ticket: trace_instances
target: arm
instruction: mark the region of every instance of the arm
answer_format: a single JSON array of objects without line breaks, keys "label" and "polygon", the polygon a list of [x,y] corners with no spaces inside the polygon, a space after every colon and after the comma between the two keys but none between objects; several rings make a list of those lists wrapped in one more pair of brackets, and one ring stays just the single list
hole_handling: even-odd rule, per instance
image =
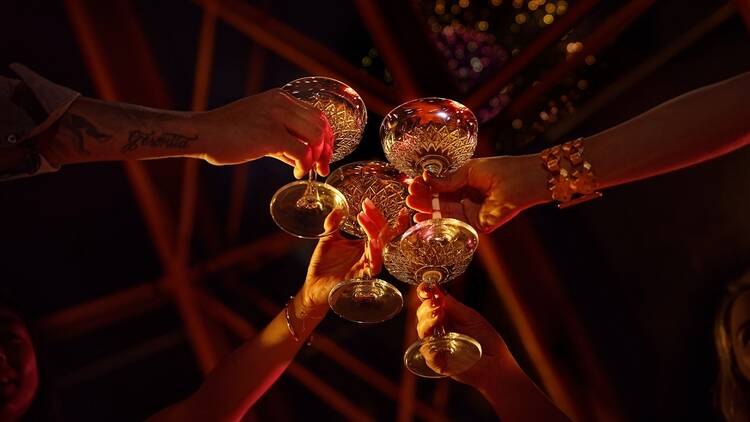
[{"label": "arm", "polygon": [[[482,358],[470,369],[451,378],[476,388],[485,397],[501,420],[513,422],[522,421],[541,421],[546,422],[570,420],[534,383],[523,371],[517,363],[501,337],[486,319],[477,312],[438,290],[429,290],[425,284],[418,286],[418,295],[423,301],[417,311],[418,322],[417,327],[418,337],[423,338],[432,334],[434,329],[440,324],[447,324],[450,330],[469,335],[481,343],[483,352]],[[427,363],[434,370],[439,369],[431,364],[429,355],[425,355]]]},{"label": "arm", "polygon": [[174,422],[191,420],[202,421],[240,421],[249,408],[253,406],[284,372],[298,351],[326,313],[328,309],[317,307],[313,308],[303,303],[302,295],[298,293],[289,305],[290,316],[295,332],[302,341],[298,342],[292,336],[286,325],[286,316],[283,310],[260,332],[252,339],[223,359],[207,377],[198,391],[185,400],[163,410],[149,419],[150,422]]},{"label": "arm", "polygon": [[278,89],[245,98],[207,112],[181,112],[149,108],[130,104],[103,101],[82,97],[76,92],[46,80],[22,65],[14,64],[12,68],[23,80],[0,77],[0,178],[11,178],[53,170],[61,165],[92,161],[146,159],[169,157],[188,157],[204,159],[212,164],[237,164],[269,155],[295,167],[295,176],[301,177],[313,169],[326,176],[332,151],[333,136],[331,127],[322,112]]},{"label": "arm", "polygon": [[267,156],[274,157],[295,167],[295,175],[301,177],[316,165],[319,172],[326,174],[332,141],[332,130],[321,112],[276,88],[258,95],[248,97],[212,111],[199,113],[162,110],[121,103],[106,102],[80,96],[54,125],[34,139],[38,150],[53,166],[92,161],[147,159],[178,156],[204,159],[213,164],[236,164]]},{"label": "arm", "polygon": [[[208,376],[198,391],[186,400],[169,407],[152,417],[149,421],[160,422],[194,420],[223,422],[240,420],[247,411],[274,383],[286,369],[306,339],[328,312],[328,293],[335,284],[347,278],[360,276],[365,267],[365,242],[361,240],[348,240],[336,233],[319,241],[311,259],[306,280],[302,288],[289,304],[290,320],[294,331],[301,341],[296,341],[287,327],[285,311],[280,312],[254,339],[249,341],[220,362]],[[378,272],[382,262],[379,236],[386,226],[386,220],[370,201],[366,201],[358,220],[370,239],[367,243],[372,258],[370,262],[374,273]],[[327,223],[337,225],[342,215],[332,215]]]},{"label": "arm", "polygon": [[[750,97],[745,93],[750,92],[750,72],[736,77],[686,93],[619,125],[584,139],[584,158],[592,164],[600,188],[605,188],[670,172],[720,156],[750,143]],[[547,173],[542,169],[540,157],[536,155],[491,157],[472,160],[456,173],[442,180],[428,179],[426,183],[418,179],[414,184],[408,204],[422,213],[430,213],[430,188],[439,192],[457,192],[452,200],[449,195],[444,202],[447,214],[463,218],[482,231],[492,231],[524,209],[551,200],[546,185]],[[417,214],[416,219],[427,219],[427,214]]]}]

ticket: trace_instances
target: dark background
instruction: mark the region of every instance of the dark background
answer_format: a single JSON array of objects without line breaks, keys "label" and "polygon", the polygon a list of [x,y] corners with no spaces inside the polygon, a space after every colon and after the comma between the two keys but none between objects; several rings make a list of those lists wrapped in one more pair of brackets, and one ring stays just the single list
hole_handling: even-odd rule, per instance
[{"label": "dark background", "polygon": [[[713,314],[725,284],[740,274],[750,263],[750,150],[745,148],[721,158],[671,174],[608,190],[603,199],[563,211],[545,205],[526,213],[553,263],[565,292],[580,315],[628,420],[715,420],[712,398],[715,367],[711,333]],[[98,163],[66,167],[56,174],[0,184],[0,284],[11,287],[37,318],[133,285],[158,279],[162,271],[121,163]],[[45,345],[55,377],[63,414],[67,420],[140,420],[195,390],[201,376],[175,309],[170,305],[96,332]],[[620,95],[565,136],[595,134],[682,93],[750,70],[750,36],[737,14]],[[0,73],[12,76],[6,65],[19,61],[53,81],[96,98],[62,1],[5,1],[0,19]],[[653,5],[602,52],[596,67],[584,71],[592,89],[577,100],[579,106],[665,46],[669,45],[723,4],[719,1],[666,1]],[[201,9],[189,1],[133,1],[176,109],[190,108]],[[270,14],[358,64],[374,45],[350,2],[309,2],[273,1]],[[320,329],[395,381],[400,375],[404,314],[393,321],[364,330],[330,316]],[[215,107],[243,96],[248,67],[249,40],[231,28],[219,22],[209,105]],[[276,231],[266,207],[274,191],[291,178],[288,168],[268,158],[250,165],[246,208],[239,238],[242,243]],[[235,268],[231,277],[264,293],[279,305],[300,286],[313,242],[302,242],[295,251],[258,269]],[[283,377],[255,409],[260,420],[341,419],[291,377]],[[213,256],[204,225],[225,223],[232,170],[201,165],[200,204],[192,260]],[[395,419],[396,405],[314,351],[306,348],[297,359],[380,420]],[[450,287],[494,323],[526,366],[525,354],[489,280],[476,262],[461,283]],[[446,412],[454,420],[480,420],[494,417],[481,395],[453,382]],[[559,140],[516,133],[505,123],[495,146],[500,154],[535,152]],[[305,73],[270,52],[263,85],[274,88]],[[203,280],[220,297],[259,326],[268,320],[262,313],[225,290],[221,281]],[[382,157],[376,133],[381,117],[370,113],[366,140],[347,161]],[[611,12],[602,4],[576,30],[582,31]],[[419,395],[429,401],[435,382],[419,380]],[[546,66],[542,59],[525,72],[527,85]],[[375,65],[369,71],[378,78],[384,75]],[[501,239],[508,227],[495,233]],[[177,179],[160,182],[179,185]]]}]

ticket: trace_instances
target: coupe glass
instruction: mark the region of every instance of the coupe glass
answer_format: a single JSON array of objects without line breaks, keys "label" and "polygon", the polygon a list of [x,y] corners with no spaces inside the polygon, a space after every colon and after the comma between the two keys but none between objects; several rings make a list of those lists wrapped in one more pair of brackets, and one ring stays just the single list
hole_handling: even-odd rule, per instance
[{"label": "coupe glass", "polygon": [[[427,172],[437,177],[443,176],[460,168],[472,157],[476,146],[478,131],[478,123],[472,112],[465,106],[455,101],[441,98],[423,98],[404,103],[387,114],[380,128],[381,141],[387,158],[398,169],[413,177],[417,177]],[[433,218],[413,226],[404,233],[398,242],[389,244],[385,252],[385,265],[394,276],[403,281],[413,284],[424,282],[434,289],[464,272],[471,260],[478,244],[478,235],[471,226],[457,219],[442,218],[437,193],[433,197]],[[459,333],[446,332],[444,327],[438,327],[433,335],[415,343],[407,349],[404,358],[407,368],[417,375],[431,378],[455,375],[468,369],[481,358],[481,345],[475,340]]]},{"label": "coupe glass", "polygon": [[[339,227],[327,227],[325,223],[327,217],[334,211],[340,211],[344,216],[348,214],[347,201],[343,194],[325,183],[317,182],[315,171],[311,169],[308,180],[289,183],[278,190],[272,199],[270,205],[271,215],[278,226],[292,235],[303,238],[317,238],[328,236]],[[326,116],[333,130],[334,141],[331,162],[337,161],[351,153],[360,142],[367,120],[366,106],[360,96],[350,87],[343,83],[333,79],[315,76],[298,79],[289,83],[282,88],[295,97],[321,110]]]},{"label": "coupe glass", "polygon": [[[349,209],[356,210],[365,199],[369,198],[384,215],[390,224],[395,222],[404,206],[408,191],[405,175],[387,163],[376,161],[363,161],[345,165],[335,170],[329,176],[326,183],[340,191],[347,198]],[[387,320],[396,315],[403,307],[403,299],[400,291],[391,284],[366,272],[362,278],[349,279],[338,283],[331,291],[328,298],[331,309],[342,318],[359,323],[375,323]],[[341,230],[348,234],[362,239],[366,237],[356,219],[356,213],[351,212],[341,224]]]}]

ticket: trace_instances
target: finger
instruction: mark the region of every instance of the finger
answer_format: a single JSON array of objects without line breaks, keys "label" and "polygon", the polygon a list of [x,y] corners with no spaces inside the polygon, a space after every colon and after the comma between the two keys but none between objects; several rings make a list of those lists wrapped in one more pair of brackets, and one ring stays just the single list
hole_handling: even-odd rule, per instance
[{"label": "finger", "polygon": [[365,233],[369,239],[377,239],[377,235],[380,229],[365,212],[360,212],[357,216],[357,220],[360,226]]},{"label": "finger", "polygon": [[468,199],[461,200],[461,203],[466,221],[480,232],[484,232],[488,230],[484,227],[487,222],[483,222],[482,210],[485,208],[485,204],[478,204]]},{"label": "finger", "polygon": [[281,148],[280,155],[283,155],[289,159],[293,160],[295,169],[294,172],[295,177],[299,179],[309,172],[315,162],[312,159],[312,152],[308,146],[293,136],[288,136],[283,139],[279,146]]},{"label": "finger", "polygon": [[387,220],[383,214],[372,201],[367,197],[362,204],[362,209],[368,216],[379,228],[378,232],[387,224]]},{"label": "finger", "polygon": [[432,219],[432,213],[416,213],[413,218],[414,222],[418,223]]},{"label": "finger", "polygon": [[316,169],[318,173],[322,176],[327,176],[330,172],[330,162],[332,157],[333,151],[332,147],[333,143],[333,137],[332,132],[327,134],[328,138],[325,143],[319,159],[316,165]]},{"label": "finger", "polygon": [[431,318],[442,318],[443,313],[444,309],[442,306],[437,306],[430,300],[426,300],[421,303],[417,310],[416,314],[418,321],[421,320]]},{"label": "finger", "polygon": [[310,148],[314,162],[318,160],[323,149],[324,142],[323,135],[320,128],[310,124],[309,120],[293,112],[286,113],[283,123],[289,133],[304,143]]},{"label": "finger", "polygon": [[407,206],[411,208],[420,212],[432,212],[432,196],[429,194],[423,194],[411,194],[407,197],[406,202]]},{"label": "finger", "polygon": [[319,161],[322,157],[326,157],[318,170],[321,172],[321,175],[327,175],[328,171],[324,168],[330,161],[330,150],[333,144],[333,131],[327,118],[323,112],[305,101],[299,100],[289,93],[285,91],[281,91],[284,99],[280,115],[283,119],[283,122],[288,131],[298,137],[311,148],[313,155],[313,161]]},{"label": "finger", "polygon": [[417,289],[418,297],[423,301],[428,299],[437,301],[434,303],[438,306],[442,305],[444,300],[445,294],[440,287],[431,285],[427,283],[423,282],[418,285]]},{"label": "finger", "polygon": [[402,208],[399,213],[395,222],[395,224],[390,224],[386,225],[379,235],[380,242],[384,245],[392,241],[392,240],[406,231],[410,224],[409,222],[410,218],[408,209]]},{"label": "finger", "polygon": [[375,239],[371,239],[368,241],[369,259],[371,270],[371,274],[378,274],[381,272],[383,261],[383,254],[381,245],[379,241]]},{"label": "finger", "polygon": [[284,153],[279,153],[281,154],[273,154],[273,157],[287,164],[292,167],[296,166],[295,165],[295,160]]},{"label": "finger", "polygon": [[343,219],[345,214],[343,210],[336,208],[327,216],[324,222],[324,228],[326,232],[334,232],[339,225]]},{"label": "finger", "polygon": [[453,192],[465,186],[468,180],[467,177],[470,166],[465,165],[457,170],[456,172],[448,174],[448,175],[442,178],[437,178],[426,172],[424,173],[423,177],[426,183],[432,190],[432,192]]},{"label": "finger", "polygon": [[430,317],[419,321],[417,324],[417,333],[419,338],[422,339],[433,335],[435,330],[442,322],[442,317]]},{"label": "finger", "polygon": [[422,196],[426,196],[431,197],[431,190],[423,178],[418,177],[418,178],[413,179],[413,181],[409,184],[408,191],[410,195]]}]

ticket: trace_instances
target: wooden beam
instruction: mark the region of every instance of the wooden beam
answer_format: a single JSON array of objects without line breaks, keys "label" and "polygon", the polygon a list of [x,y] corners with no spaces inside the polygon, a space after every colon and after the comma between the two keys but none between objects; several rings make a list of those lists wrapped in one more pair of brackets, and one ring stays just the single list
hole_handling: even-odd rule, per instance
[{"label": "wooden beam", "polygon": [[674,41],[645,60],[632,70],[608,85],[589,100],[572,115],[567,117],[545,131],[544,136],[549,142],[554,142],[560,139],[603,107],[660,67],[672,59],[729,19],[735,12],[734,6],[728,2],[719,7],[716,11],[692,27]]},{"label": "wooden beam", "polygon": [[247,267],[254,268],[258,268],[267,261],[275,259],[284,255],[295,247],[299,246],[303,241],[291,237],[287,234],[282,232],[275,232],[264,237],[248,243],[228,250],[214,257],[195,265],[192,271],[192,278],[198,279],[210,274],[215,274],[223,270],[239,264],[243,264]]},{"label": "wooden beam", "polygon": [[[170,104],[164,85],[161,80],[147,41],[130,2],[123,0],[114,0],[105,4],[91,0],[66,0],[66,6],[84,57],[101,96],[106,100],[129,100],[139,94],[131,91],[127,81],[140,78],[133,74],[146,74],[140,77],[143,84],[134,89],[145,93],[140,103],[159,102],[155,106],[168,108]],[[184,280],[188,276],[187,269],[179,265],[179,261],[174,252],[172,242],[175,224],[169,217],[169,212],[145,170],[141,162],[126,162],[126,169],[162,265],[169,277],[164,278],[165,286],[173,293],[201,367],[205,373],[216,364],[217,356],[201,319],[190,302],[191,293]],[[119,63],[124,56],[113,52],[128,50],[127,63]]]},{"label": "wooden beam", "polygon": [[551,44],[562,37],[600,1],[598,0],[581,0],[574,3],[568,12],[543,31],[528,45],[521,49],[520,53],[511,59],[509,63],[501,68],[492,78],[483,84],[465,100],[464,104],[472,110],[477,110],[482,107],[517,75],[522,71],[546,48]]},{"label": "wooden beam", "polygon": [[[335,362],[391,399],[398,400],[401,395],[401,387],[387,378],[326,336],[317,332],[311,346],[323,353]],[[225,287],[247,299],[259,310],[271,318],[280,312],[279,306],[251,286],[235,282],[226,282]],[[430,421],[444,421],[448,419],[418,399],[412,403],[416,412],[422,419]],[[414,324],[411,331],[415,333]]]},{"label": "wooden beam", "polygon": [[748,31],[750,32],[750,0],[732,0],[732,1],[738,10]]},{"label": "wooden beam", "polygon": [[[296,362],[291,362],[285,373],[296,379],[330,406],[349,420],[358,421],[375,421],[370,416],[361,411],[359,407],[326,383],[319,377]],[[236,314],[219,301],[204,293],[198,292],[197,295],[202,307],[216,319],[224,322],[228,328],[235,332],[238,336],[246,340],[250,339],[257,333],[257,329],[243,318]]]},{"label": "wooden beam", "polygon": [[[226,231],[226,235],[229,245],[235,245],[238,241],[245,203],[247,187],[247,178],[249,171],[249,165],[247,164],[236,165],[233,170],[232,181],[232,189],[230,194],[229,209],[227,217]],[[255,42],[251,42],[249,58],[249,69],[246,84],[245,93],[248,95],[256,94],[262,90],[265,71],[267,52],[264,48]],[[266,1],[263,3],[270,3]]]},{"label": "wooden beam", "polygon": [[[416,400],[416,376],[404,366],[402,369],[398,406],[397,422],[409,422],[413,420],[414,404]],[[407,315],[406,315],[403,339],[403,349],[404,351],[417,340],[416,325],[416,311],[420,303],[415,289],[411,289],[406,298],[405,302]]]},{"label": "wooden beam", "polygon": [[502,256],[493,240],[485,237],[479,241],[478,257],[481,264],[498,293],[500,298],[527,353],[547,392],[555,403],[559,407],[573,420],[579,421],[583,412],[580,408],[581,403],[577,403],[569,393],[568,386],[562,381],[563,375],[559,373],[549,350],[544,347],[543,340],[540,336],[539,326],[532,323],[534,316],[533,310],[524,305],[524,298],[520,297],[512,277],[508,272]]},{"label": "wooden beam", "polygon": [[[522,215],[492,234],[496,241],[480,242],[480,258],[518,330],[521,339],[544,385],[554,400],[573,420],[588,421],[622,421],[624,418],[613,387],[609,382],[583,324],[561,285],[553,268],[546,255],[535,231]],[[555,345],[569,349],[576,358],[571,360],[551,352]]]},{"label": "wooden beam", "polygon": [[550,70],[543,74],[539,81],[527,89],[518,97],[512,100],[505,113],[501,114],[504,120],[508,121],[521,116],[524,112],[538,101],[540,97],[553,88],[565,77],[583,64],[586,56],[596,54],[609,42],[652,5],[656,0],[631,0],[620,9],[607,18],[594,32],[582,41],[583,47],[581,51],[569,55]]},{"label": "wooden beam", "polygon": [[418,85],[413,71],[395,34],[390,31],[389,25],[381,10],[382,2],[366,0],[355,0],[355,5],[377,48],[379,54],[383,59],[392,75],[399,94],[399,101],[404,102],[408,100],[420,97],[417,87]]},{"label": "wooden beam", "polygon": [[35,324],[43,338],[48,341],[53,341],[75,337],[114,324],[123,320],[135,317],[162,306],[168,303],[168,297],[158,283],[144,283],[128,289],[104,296],[82,304],[59,311],[43,317]]},{"label": "wooden beam", "polygon": [[332,77],[346,82],[360,94],[370,109],[381,115],[386,113],[395,106],[398,97],[395,90],[376,79],[369,76],[320,43],[308,37],[291,27],[270,16],[259,8],[240,0],[195,0],[198,4],[204,7],[215,6],[218,17],[259,44],[292,63],[313,74]]}]

